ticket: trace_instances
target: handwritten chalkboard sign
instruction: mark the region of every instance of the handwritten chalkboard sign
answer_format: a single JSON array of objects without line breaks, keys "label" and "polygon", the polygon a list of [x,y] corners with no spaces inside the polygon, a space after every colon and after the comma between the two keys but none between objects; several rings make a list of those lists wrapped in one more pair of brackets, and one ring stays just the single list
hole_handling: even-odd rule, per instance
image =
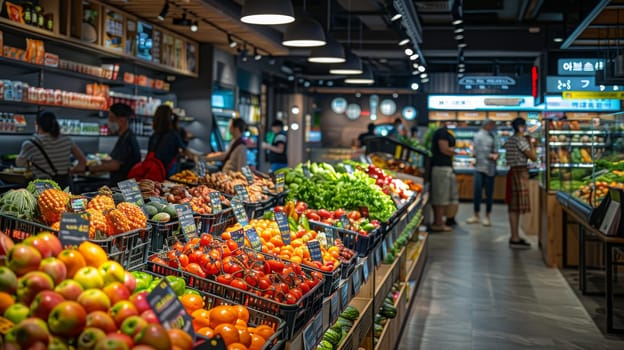
[{"label": "handwritten chalkboard sign", "polygon": [[167,280],[163,278],[147,296],[148,303],[154,311],[157,317],[165,329],[179,328],[183,330],[195,339],[195,334],[191,317],[186,310]]},{"label": "handwritten chalkboard sign", "polygon": [[257,251],[262,251],[262,244],[257,232],[254,227],[249,226],[245,229],[245,233],[249,241],[252,248],[253,249]]},{"label": "handwritten chalkboard sign", "polygon": [[323,319],[322,310],[313,320],[303,331],[304,343],[304,350],[313,350],[320,341],[323,335]]},{"label": "handwritten chalkboard sign", "polygon": [[246,179],[249,185],[253,184],[254,182],[254,176],[251,170],[248,166],[243,166],[241,169],[241,171]]},{"label": "handwritten chalkboard sign", "polygon": [[212,209],[212,213],[215,214],[221,212],[222,210],[221,196],[220,192],[214,191],[209,193],[209,196]]},{"label": "handwritten chalkboard sign", "polygon": [[193,214],[192,208],[189,204],[185,203],[186,204],[176,204],[175,207],[179,219],[181,230],[184,235],[188,241],[193,238],[197,237],[197,226]]},{"label": "handwritten chalkboard sign", "polygon": [[248,217],[241,201],[239,200],[232,200],[231,203],[234,214],[236,219],[241,226],[247,226],[249,222]]},{"label": "handwritten chalkboard sign", "polygon": [[135,204],[139,207],[144,208],[144,201],[140,190],[137,182],[133,179],[122,181],[117,183],[122,193],[122,195],[125,201]]},{"label": "handwritten chalkboard sign", "polygon": [[231,238],[237,243],[238,247],[243,247],[244,245],[244,232],[243,228],[236,230],[231,232]]},{"label": "handwritten chalkboard sign", "polygon": [[275,182],[276,190],[278,193],[282,193],[284,190],[285,181],[285,177],[284,173],[277,173],[275,177]]},{"label": "handwritten chalkboard sign", "polygon": [[290,229],[288,221],[286,214],[282,212],[276,211],[274,214],[276,222],[277,222],[281,237],[284,244],[289,244],[291,243],[290,234]]},{"label": "handwritten chalkboard sign", "polygon": [[154,196],[150,196],[149,198],[149,202],[152,203],[156,203],[166,205],[169,203],[163,198]]},{"label": "handwritten chalkboard sign", "polygon": [[83,242],[89,238],[89,226],[90,222],[87,213],[71,213],[67,212],[62,214],[60,223],[59,238],[63,247],[79,246]]},{"label": "handwritten chalkboard sign", "polygon": [[36,181],[34,185],[35,185],[35,194],[34,194],[36,197],[46,190],[54,188],[54,187],[52,184],[48,182]]},{"label": "handwritten chalkboard sign", "polygon": [[318,261],[322,263],[323,263],[322,253],[321,250],[320,243],[316,240],[311,240],[307,242],[307,246],[310,253],[310,256],[313,261]]},{"label": "handwritten chalkboard sign", "polygon": [[239,184],[235,184],[237,185],[234,185],[234,189],[237,195],[242,202],[249,202],[249,195],[247,189],[244,185]]},{"label": "handwritten chalkboard sign", "polygon": [[323,229],[325,234],[328,246],[334,246],[335,244],[335,234],[334,229],[330,227],[327,227]]}]

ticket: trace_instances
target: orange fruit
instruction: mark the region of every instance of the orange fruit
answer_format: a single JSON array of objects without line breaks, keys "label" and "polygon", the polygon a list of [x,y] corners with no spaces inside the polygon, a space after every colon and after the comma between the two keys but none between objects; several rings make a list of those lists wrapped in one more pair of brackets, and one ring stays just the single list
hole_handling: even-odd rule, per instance
[{"label": "orange fruit", "polygon": [[270,326],[264,325],[260,325],[256,327],[254,334],[258,335],[264,338],[264,339],[268,339],[276,332]]},{"label": "orange fruit", "polygon": [[256,334],[252,334],[251,337],[251,343],[248,348],[248,350],[262,350],[266,342],[266,340],[262,337]]},{"label": "orange fruit", "polygon": [[249,311],[246,306],[240,305],[235,305],[230,308],[237,313],[237,319],[242,320],[247,324],[249,321],[250,316]]},{"label": "orange fruit", "polygon": [[215,332],[212,328],[208,327],[203,327],[196,330],[197,335],[198,334],[204,336],[210,339],[214,337],[215,336]]},{"label": "orange fruit", "polygon": [[5,292],[0,292],[0,314],[4,314],[4,313],[7,308],[15,303],[15,301],[11,295]]},{"label": "orange fruit", "polygon": [[76,272],[81,268],[86,266],[86,262],[83,256],[78,250],[74,249],[65,249],[61,251],[57,257],[60,260],[64,263],[67,269],[67,278],[73,278]]},{"label": "orange fruit", "polygon": [[248,350],[248,349],[244,344],[238,343],[233,343],[227,346],[227,350]]},{"label": "orange fruit", "polygon": [[195,311],[204,307],[204,302],[202,297],[196,294],[190,293],[184,295],[180,297],[180,300],[186,310],[189,314],[191,314]]},{"label": "orange fruit", "polygon": [[240,343],[246,346],[246,347],[250,345],[251,343],[251,335],[248,331],[247,329],[237,328],[239,333],[239,339]]},{"label": "orange fruit", "polygon": [[193,318],[193,323],[194,327],[199,328],[206,327],[210,327],[210,315],[211,311],[203,309],[198,309],[191,313],[191,317]]},{"label": "orange fruit", "polygon": [[220,334],[223,339],[226,345],[229,345],[233,343],[238,343],[240,340],[238,329],[231,324],[227,323],[223,323],[218,325],[218,326],[214,328],[215,334]]},{"label": "orange fruit", "polygon": [[183,350],[193,350],[193,340],[191,336],[183,330],[175,328],[172,328],[167,331],[172,346],[176,346]]},{"label": "orange fruit", "polygon": [[216,327],[220,324],[225,323],[234,325],[238,317],[237,312],[232,310],[230,306],[220,305],[222,306],[217,306],[211,309],[210,314],[210,326],[216,330]]},{"label": "orange fruit", "polygon": [[94,243],[88,241],[84,241],[79,245],[78,250],[82,255],[87,265],[98,268],[104,262],[108,261],[108,256],[106,252],[98,245]]}]

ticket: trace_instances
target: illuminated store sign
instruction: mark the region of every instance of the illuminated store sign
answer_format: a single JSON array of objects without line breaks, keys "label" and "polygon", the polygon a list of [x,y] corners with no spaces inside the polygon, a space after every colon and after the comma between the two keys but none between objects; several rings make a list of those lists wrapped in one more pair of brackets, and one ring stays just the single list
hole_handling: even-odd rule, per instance
[{"label": "illuminated store sign", "polygon": [[596,85],[594,76],[575,77],[567,76],[547,76],[546,81],[546,93],[558,93],[566,91],[624,91],[624,87],[615,85],[615,86]]},{"label": "illuminated store sign", "polygon": [[588,76],[594,76],[596,71],[604,69],[605,65],[605,59],[573,58],[558,59],[557,69],[558,75]]},{"label": "illuminated store sign", "polygon": [[538,108],[534,106],[534,99],[532,96],[518,95],[435,95],[429,96],[428,103],[429,109],[452,110],[537,110]]},{"label": "illuminated store sign", "polygon": [[[560,96],[546,96],[544,110],[547,111],[593,111],[597,112],[602,111],[615,111],[620,110],[620,100],[614,99],[593,99],[588,96],[586,99],[565,99]],[[591,94],[590,92],[585,94]]]}]

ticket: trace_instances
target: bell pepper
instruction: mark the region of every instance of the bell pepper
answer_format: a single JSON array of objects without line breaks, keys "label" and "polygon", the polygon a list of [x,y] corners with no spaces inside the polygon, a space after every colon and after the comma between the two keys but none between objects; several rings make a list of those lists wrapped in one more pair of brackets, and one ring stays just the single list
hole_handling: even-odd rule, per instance
[{"label": "bell pepper", "polygon": [[190,288],[185,288],[183,295],[190,294],[201,295],[197,290],[189,289]]},{"label": "bell pepper", "polygon": [[180,296],[183,295],[186,288],[186,284],[185,280],[179,277],[173,276],[165,276],[166,280],[167,280],[174,291],[175,291],[176,295]]},{"label": "bell pepper", "polygon": [[148,288],[153,280],[153,276],[151,274],[143,272],[137,271],[133,271],[132,274],[135,278],[136,282],[136,286],[135,290],[140,291],[140,290],[144,290]]}]

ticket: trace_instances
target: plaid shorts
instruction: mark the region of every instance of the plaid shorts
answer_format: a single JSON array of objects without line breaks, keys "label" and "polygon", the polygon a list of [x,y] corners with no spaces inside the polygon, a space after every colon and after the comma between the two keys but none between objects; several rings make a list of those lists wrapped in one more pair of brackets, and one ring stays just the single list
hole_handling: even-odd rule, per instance
[{"label": "plaid shorts", "polygon": [[529,175],[527,167],[511,167],[507,176],[506,189],[506,202],[508,205],[508,211],[511,212],[525,213],[530,212],[529,189]]}]

